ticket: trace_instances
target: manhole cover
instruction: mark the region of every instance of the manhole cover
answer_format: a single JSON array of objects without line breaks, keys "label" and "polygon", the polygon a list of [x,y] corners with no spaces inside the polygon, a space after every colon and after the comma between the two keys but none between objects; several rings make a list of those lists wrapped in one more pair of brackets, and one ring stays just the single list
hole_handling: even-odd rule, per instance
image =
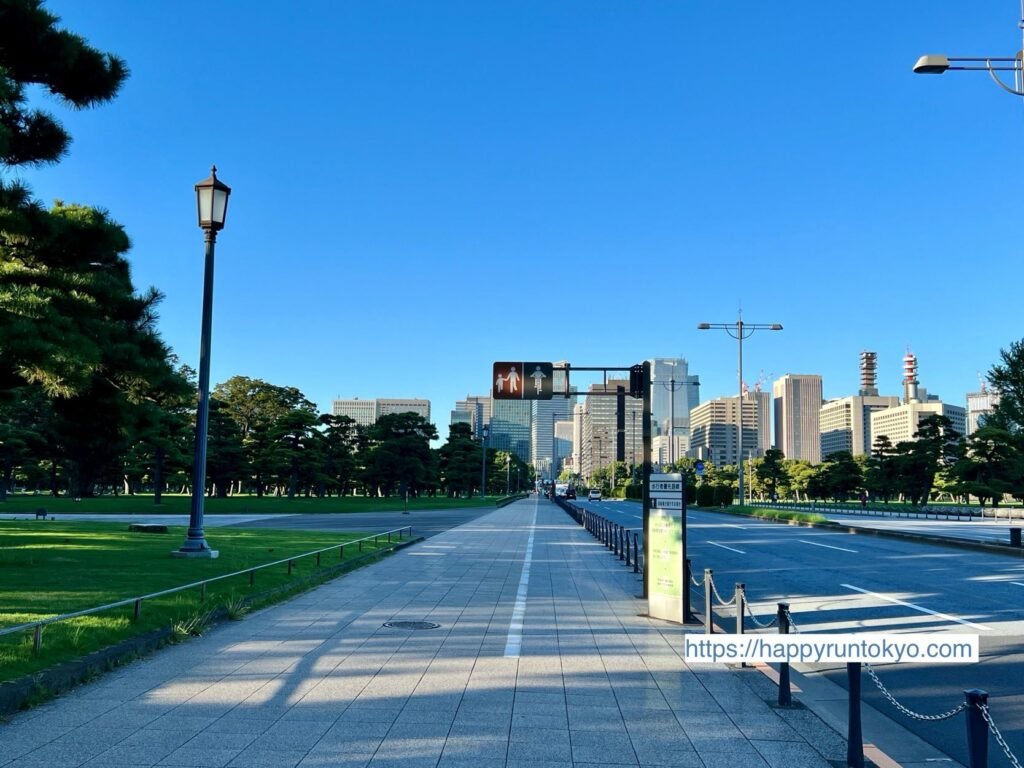
[{"label": "manhole cover", "polygon": [[384,623],[384,627],[409,630],[426,630],[439,628],[440,624],[424,621],[392,621]]}]

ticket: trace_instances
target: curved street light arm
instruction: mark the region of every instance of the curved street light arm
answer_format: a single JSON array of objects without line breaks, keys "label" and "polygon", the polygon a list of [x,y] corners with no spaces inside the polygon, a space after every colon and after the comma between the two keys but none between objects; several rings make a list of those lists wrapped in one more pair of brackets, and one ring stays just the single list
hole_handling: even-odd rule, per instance
[{"label": "curved street light arm", "polygon": [[[991,64],[991,60],[986,60],[986,67],[993,81],[1004,90],[1014,95],[1020,96],[1024,96],[1024,91],[1011,87],[1002,81],[996,73],[997,69],[1001,70],[1005,70],[1009,68],[994,68]],[[1016,65],[1012,70],[1018,71]]]}]

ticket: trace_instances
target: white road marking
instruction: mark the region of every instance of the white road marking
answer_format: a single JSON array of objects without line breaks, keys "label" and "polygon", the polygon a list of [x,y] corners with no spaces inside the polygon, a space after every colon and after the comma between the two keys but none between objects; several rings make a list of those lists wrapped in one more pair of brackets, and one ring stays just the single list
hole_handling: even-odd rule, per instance
[{"label": "white road marking", "polygon": [[524,565],[513,611],[504,654],[505,657],[519,657],[521,649],[523,627],[533,551],[537,512],[537,507],[535,503],[524,560]]},{"label": "white road marking", "polygon": [[853,553],[858,553],[858,551],[846,548],[823,544],[807,540],[796,540],[802,543],[831,549]]},{"label": "white road marking", "polygon": [[1013,584],[1019,586],[1024,587],[1024,582],[1021,582],[1011,581],[1008,583]]},{"label": "white road marking", "polygon": [[954,622],[981,630],[991,631],[990,627],[978,624],[943,613],[939,612],[911,603],[870,591],[848,584],[841,584],[840,586],[854,591],[873,596],[882,600],[907,607],[927,614],[936,616]]},{"label": "white road marking", "polygon": [[708,544],[728,550],[737,553],[742,554],[746,554],[746,552],[741,550],[737,549],[724,545],[709,541]]}]

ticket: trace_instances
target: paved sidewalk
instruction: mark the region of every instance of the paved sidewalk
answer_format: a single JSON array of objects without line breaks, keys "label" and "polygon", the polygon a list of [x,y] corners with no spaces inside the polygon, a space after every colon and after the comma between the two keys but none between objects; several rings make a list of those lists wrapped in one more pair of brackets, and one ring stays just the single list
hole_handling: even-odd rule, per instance
[{"label": "paved sidewalk", "polygon": [[[757,671],[733,671],[722,665],[685,665],[679,653],[682,628],[640,617],[639,580],[556,507],[545,500],[530,499],[501,509],[277,606],[213,629],[205,637],[161,651],[0,726],[0,766],[15,768],[67,766],[171,766],[443,768],[630,766],[821,767],[845,757],[843,741],[806,709],[776,710],[762,699],[771,695]],[[436,622],[441,628],[418,631],[385,628],[383,623],[400,620]]]}]

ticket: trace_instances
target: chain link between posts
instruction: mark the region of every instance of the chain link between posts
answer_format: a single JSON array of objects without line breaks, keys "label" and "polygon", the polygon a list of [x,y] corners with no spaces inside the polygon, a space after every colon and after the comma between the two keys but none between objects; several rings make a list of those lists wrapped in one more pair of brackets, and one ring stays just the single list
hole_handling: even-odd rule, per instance
[{"label": "chain link between posts", "polygon": [[888,690],[880,680],[870,664],[865,661],[864,668],[870,677],[883,695],[894,707],[907,716],[913,719],[923,721],[941,721],[953,718],[966,709],[968,705],[965,703],[961,703],[954,708],[946,712],[936,715],[926,715],[915,712],[911,710],[899,702]]},{"label": "chain link between posts", "polygon": [[721,597],[713,580],[711,580],[711,585],[712,591],[715,597],[722,606],[728,606],[734,604],[736,599],[735,593],[730,600],[726,601]]},{"label": "chain link between posts", "polygon": [[770,621],[767,623],[760,622],[753,613],[749,602],[745,602],[745,608],[749,617],[756,626],[762,629],[768,629],[774,626],[778,619],[777,615]]},{"label": "chain link between posts", "polygon": [[691,573],[690,580],[694,587],[701,588],[704,586],[705,580],[697,580]]},{"label": "chain link between posts", "polygon": [[795,622],[789,609],[784,609],[790,630],[794,633],[799,633],[799,629]]},{"label": "chain link between posts", "polygon": [[982,713],[984,719],[988,726],[989,730],[1001,748],[1013,768],[1023,768],[1017,757],[1013,754],[994,721],[991,715],[987,704],[979,704],[978,706]]}]

